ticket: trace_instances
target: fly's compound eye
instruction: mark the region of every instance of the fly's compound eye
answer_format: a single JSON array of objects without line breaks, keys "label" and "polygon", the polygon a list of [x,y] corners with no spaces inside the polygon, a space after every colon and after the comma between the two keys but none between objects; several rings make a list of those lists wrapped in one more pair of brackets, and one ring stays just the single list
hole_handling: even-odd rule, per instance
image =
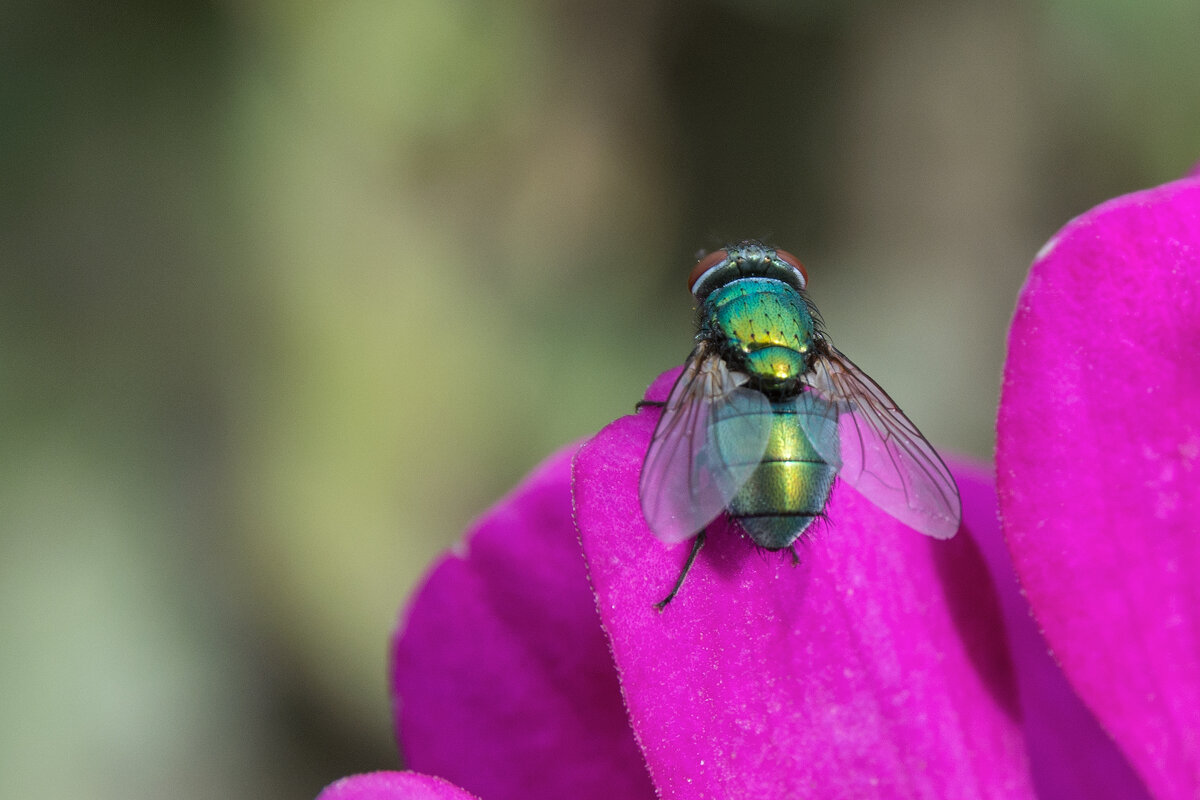
[{"label": "fly's compound eye", "polygon": [[778,259],[796,272],[800,278],[801,288],[805,288],[808,281],[807,273],[805,268],[796,256],[782,249],[775,249],[775,255]]},{"label": "fly's compound eye", "polygon": [[721,265],[728,257],[728,251],[721,249],[709,254],[700,260],[693,269],[688,280],[688,288],[694,295],[701,285],[705,276],[710,272]]}]

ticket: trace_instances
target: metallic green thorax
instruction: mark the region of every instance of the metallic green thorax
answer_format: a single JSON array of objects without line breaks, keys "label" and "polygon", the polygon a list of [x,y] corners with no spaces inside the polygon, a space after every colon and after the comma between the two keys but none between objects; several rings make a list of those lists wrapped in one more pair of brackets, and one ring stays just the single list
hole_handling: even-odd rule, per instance
[{"label": "metallic green thorax", "polygon": [[807,370],[814,343],[816,323],[801,292],[784,282],[767,278],[740,278],[713,291],[704,302],[699,337],[713,342],[732,369],[749,374],[752,385],[774,400],[794,396],[798,391],[800,378]]},{"label": "metallic green thorax", "polygon": [[[801,378],[805,374],[818,336],[818,324],[800,290],[776,279],[739,278],[713,291],[704,301],[699,338],[712,342],[732,369],[749,375],[749,386],[765,393],[772,401],[771,429],[767,448],[757,469],[731,500],[726,510],[760,547],[773,550],[789,547],[825,508],[838,469],[820,457],[801,425],[794,400],[802,389]],[[728,464],[740,459],[736,443],[722,439],[719,422],[713,434]],[[836,441],[823,443],[825,452],[837,452]]]}]

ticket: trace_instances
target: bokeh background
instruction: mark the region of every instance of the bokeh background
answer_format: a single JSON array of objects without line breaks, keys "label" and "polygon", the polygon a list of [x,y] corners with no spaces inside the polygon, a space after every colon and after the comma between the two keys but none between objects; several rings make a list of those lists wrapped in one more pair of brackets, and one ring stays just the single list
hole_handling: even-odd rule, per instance
[{"label": "bokeh background", "polygon": [[696,251],[748,236],[764,237],[800,255],[836,342],[891,391],[935,443],[987,459],[1009,315],[1032,254],[1066,220],[1108,197],[1175,178],[1200,156],[1200,3],[1133,0],[921,2],[574,0],[348,0],[336,3],[137,2],[124,4],[14,0],[0,7],[0,796],[17,798],[308,798],[339,774],[397,766],[386,692],[386,641],[402,602],[432,558],[545,454],[629,411],[648,381],[688,353],[692,310],[683,283]]}]

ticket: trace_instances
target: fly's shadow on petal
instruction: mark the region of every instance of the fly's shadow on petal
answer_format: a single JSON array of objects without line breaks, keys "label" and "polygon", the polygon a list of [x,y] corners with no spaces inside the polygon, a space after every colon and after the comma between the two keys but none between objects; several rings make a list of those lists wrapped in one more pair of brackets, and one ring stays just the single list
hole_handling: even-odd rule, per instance
[{"label": "fly's shadow on petal", "polygon": [[1015,674],[996,587],[977,544],[967,529],[949,540],[927,540],[942,591],[954,625],[960,636],[972,665],[996,703],[1011,719],[1019,720],[1021,715]]}]

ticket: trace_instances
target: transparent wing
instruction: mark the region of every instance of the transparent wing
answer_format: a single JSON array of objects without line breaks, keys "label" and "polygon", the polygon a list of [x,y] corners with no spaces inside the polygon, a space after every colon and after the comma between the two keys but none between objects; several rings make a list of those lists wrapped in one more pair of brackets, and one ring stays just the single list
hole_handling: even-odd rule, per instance
[{"label": "transparent wing", "polygon": [[883,389],[841,353],[829,345],[827,354],[818,356],[805,380],[809,388],[797,398],[797,408],[807,433],[821,457],[839,467],[839,477],[888,514],[920,532],[939,539],[951,538],[960,526],[961,506],[956,483],[937,453]]},{"label": "transparent wing", "polygon": [[673,388],[650,443],[640,477],[639,496],[645,517],[656,537],[670,545],[691,538],[720,513],[757,468],[766,449],[771,426],[771,403],[759,392],[742,386],[746,377],[729,371],[725,363],[702,344],[695,350]]}]

